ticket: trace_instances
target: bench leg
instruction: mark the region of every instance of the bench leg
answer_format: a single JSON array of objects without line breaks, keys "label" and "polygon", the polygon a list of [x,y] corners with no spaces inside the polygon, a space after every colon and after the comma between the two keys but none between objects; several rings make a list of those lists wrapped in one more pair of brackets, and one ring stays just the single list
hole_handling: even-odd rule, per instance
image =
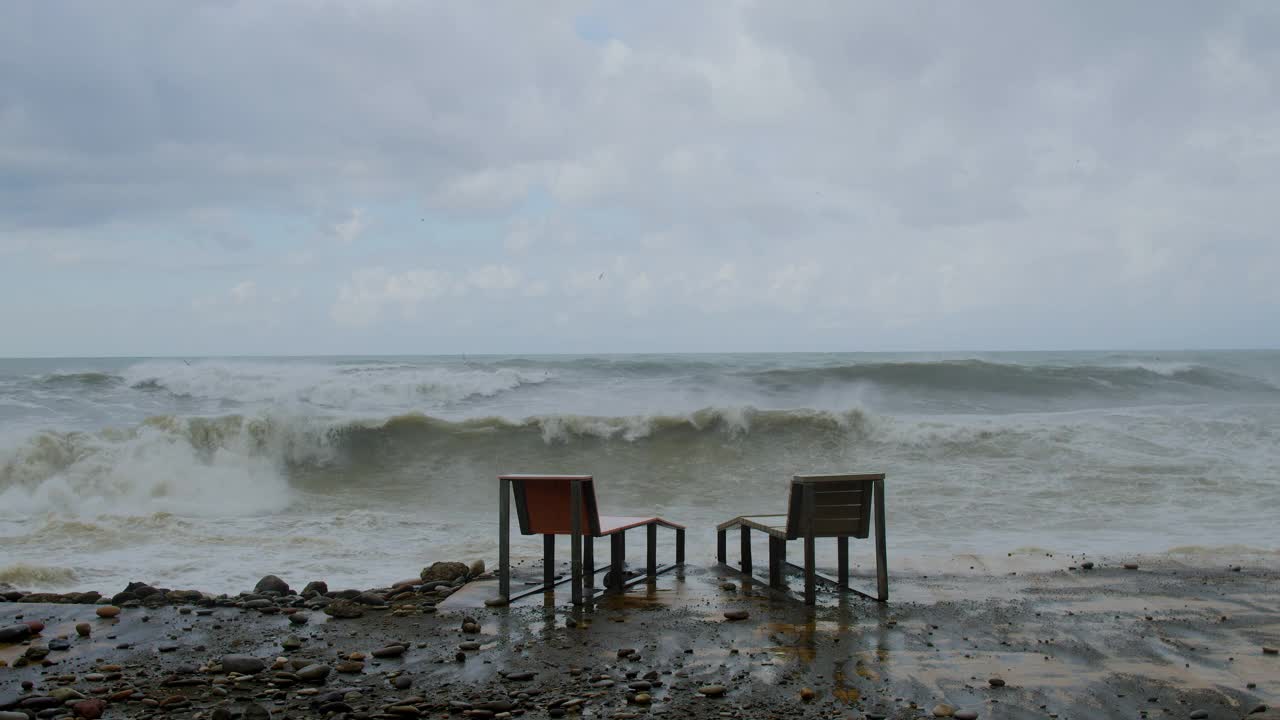
[{"label": "bench leg", "polygon": [[745,575],[750,576],[752,571],[752,557],[750,537],[750,529],[744,525],[740,529],[740,560],[741,572]]},{"label": "bench leg", "polygon": [[571,492],[570,510],[571,516],[571,556],[570,560],[571,582],[571,599],[573,606],[581,605],[583,601],[582,525],[581,521],[582,509],[581,484],[577,481],[573,481],[570,486]]},{"label": "bench leg", "polygon": [[584,580],[587,588],[594,588],[595,584],[594,542],[594,538],[588,534],[583,537],[583,566]]},{"label": "bench leg", "polygon": [[837,539],[838,563],[838,573],[837,575],[838,583],[843,590],[849,588],[849,537],[840,535]]},{"label": "bench leg", "polygon": [[770,536],[769,541],[769,585],[776,589],[784,589],[783,570],[786,560],[786,539]]},{"label": "bench leg", "polygon": [[888,600],[887,552],[886,546],[884,480],[876,480],[873,489],[874,509],[876,532],[877,596],[879,601],[884,602]]},{"label": "bench leg", "polygon": [[624,582],[625,564],[625,531],[621,531],[611,535],[611,565],[609,575],[610,580],[606,583],[607,589],[617,592],[621,590]]},{"label": "bench leg", "polygon": [[508,486],[508,481],[499,479],[500,506],[499,511],[499,596],[506,598],[510,596],[510,566],[509,557],[510,535],[510,514],[509,510],[510,498],[510,490]]},{"label": "bench leg", "polygon": [[717,533],[717,559],[720,564],[727,564],[727,530],[719,530]]},{"label": "bench leg", "polygon": [[658,528],[656,524],[651,524],[646,527],[647,536],[646,540],[647,544],[647,576],[651,579],[656,578],[658,565],[657,560],[657,532]]},{"label": "bench leg", "polygon": [[555,580],[555,569],[554,565],[555,551],[555,536],[550,534],[544,534],[544,584],[549,591]]},{"label": "bench leg", "polygon": [[676,556],[675,560],[676,564],[684,565],[685,561],[685,529],[676,529]]},{"label": "bench leg", "polygon": [[812,534],[804,537],[804,593],[806,605],[816,605],[816,572],[815,543]]}]

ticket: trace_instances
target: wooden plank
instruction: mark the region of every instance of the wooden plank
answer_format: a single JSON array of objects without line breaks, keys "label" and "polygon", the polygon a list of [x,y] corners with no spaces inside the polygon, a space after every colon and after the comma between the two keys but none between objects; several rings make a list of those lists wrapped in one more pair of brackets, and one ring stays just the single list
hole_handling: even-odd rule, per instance
[{"label": "wooden plank", "polygon": [[864,490],[850,491],[839,490],[837,491],[826,491],[820,488],[815,488],[815,498],[819,507],[826,505],[860,505],[865,503],[867,499],[867,494]]},{"label": "wooden plank", "polygon": [[815,508],[815,512],[814,516],[818,518],[837,518],[860,519],[867,512],[868,508],[860,504],[825,504],[819,503]]},{"label": "wooden plank", "polygon": [[873,481],[882,480],[886,477],[884,473],[863,473],[859,474],[851,473],[846,473],[842,474],[800,474],[792,476],[795,480],[807,483],[817,483],[859,481]]},{"label": "wooden plank", "polygon": [[804,529],[813,533],[816,537],[834,537],[842,535],[856,536],[859,523],[856,519],[815,519],[805,525]]}]

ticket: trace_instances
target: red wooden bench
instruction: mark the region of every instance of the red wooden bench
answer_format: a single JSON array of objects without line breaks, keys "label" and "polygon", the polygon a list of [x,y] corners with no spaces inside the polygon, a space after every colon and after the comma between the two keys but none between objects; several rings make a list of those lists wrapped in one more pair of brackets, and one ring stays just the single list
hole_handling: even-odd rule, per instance
[{"label": "red wooden bench", "polygon": [[[609,571],[606,589],[618,590],[666,572],[684,563],[685,551],[685,527],[658,517],[599,515],[592,475],[548,475],[512,474],[499,476],[500,505],[499,522],[499,594],[511,602],[535,593],[550,591],[554,586],[567,581],[572,583],[571,593],[573,604],[583,604],[585,579],[588,601],[595,595],[595,573]],[[541,534],[544,541],[544,585],[513,595],[510,586],[510,500],[514,496],[521,535]],[[625,532],[645,526],[647,534],[647,571],[645,575],[625,583]],[[569,578],[556,582],[554,568],[555,540],[556,535],[569,535],[571,539],[571,572]],[[676,535],[675,564],[660,567],[657,562],[657,530],[659,526],[673,529]],[[608,536],[611,540],[611,560],[609,565],[597,571],[594,565],[594,538]]]}]

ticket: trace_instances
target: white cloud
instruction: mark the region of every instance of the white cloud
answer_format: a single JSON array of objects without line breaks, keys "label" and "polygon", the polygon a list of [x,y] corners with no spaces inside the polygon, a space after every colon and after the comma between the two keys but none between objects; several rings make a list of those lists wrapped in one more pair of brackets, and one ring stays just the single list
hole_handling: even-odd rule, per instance
[{"label": "white cloud", "polygon": [[359,238],[365,229],[365,208],[351,208],[347,219],[333,225],[333,233],[341,244],[349,245]]}]

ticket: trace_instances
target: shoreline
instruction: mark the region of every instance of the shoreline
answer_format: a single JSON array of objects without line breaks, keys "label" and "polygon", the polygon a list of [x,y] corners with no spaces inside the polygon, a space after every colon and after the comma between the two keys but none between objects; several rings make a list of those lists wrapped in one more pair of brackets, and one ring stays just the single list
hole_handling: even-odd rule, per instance
[{"label": "shoreline", "polygon": [[[814,611],[723,568],[691,566],[585,610],[572,608],[559,597],[533,598],[509,608],[456,608],[446,601],[461,579],[435,580],[357,601],[331,598],[330,606],[358,605],[360,617],[331,617],[314,597],[167,598],[124,608],[113,618],[98,618],[101,605],[0,602],[0,628],[32,620],[45,624],[38,636],[0,648],[0,713],[22,706],[51,710],[45,717],[160,717],[213,719],[279,717],[390,718],[419,717],[495,717],[507,712],[534,717],[759,717],[918,718],[954,711],[957,717],[1190,717],[1241,718],[1260,705],[1273,708],[1250,717],[1273,718],[1280,703],[1280,657],[1262,651],[1280,644],[1280,572],[1264,568],[1203,568],[1167,561],[1127,570],[1120,566],[1005,575],[892,576],[888,605],[824,590]],[[250,655],[239,677],[225,673],[226,655]],[[726,620],[727,610],[746,610],[746,620]],[[461,566],[475,588],[486,580]],[[78,623],[89,623],[87,638],[76,633]]]}]

